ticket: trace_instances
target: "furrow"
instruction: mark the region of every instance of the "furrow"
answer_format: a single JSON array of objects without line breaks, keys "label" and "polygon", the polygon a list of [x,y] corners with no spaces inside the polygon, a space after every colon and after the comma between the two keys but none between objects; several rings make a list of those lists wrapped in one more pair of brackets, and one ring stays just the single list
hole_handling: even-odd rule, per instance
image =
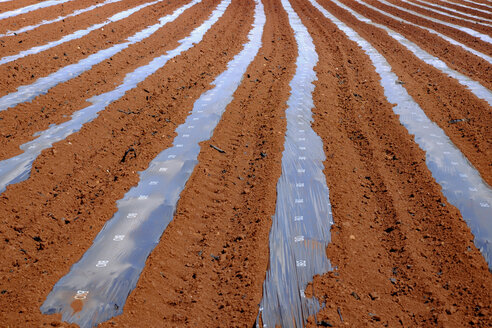
[{"label": "furrow", "polygon": [[60,45],[67,42],[81,38],[89,34],[90,32],[101,29],[105,26],[111,23],[114,23],[127,18],[145,8],[157,4],[163,0],[157,0],[155,1],[146,3],[121,12],[115,14],[105,21],[91,26],[85,29],[76,31],[70,34],[63,36],[60,40],[52,41],[43,45],[34,47],[30,49],[22,51],[18,54],[4,57],[0,59],[0,66],[14,61],[29,55],[34,55]]},{"label": "furrow", "polygon": [[[175,217],[166,229],[160,242],[150,256],[136,288],[129,298],[123,315],[114,319],[116,325],[138,326],[142,319],[154,326],[194,327],[198,326],[209,327],[252,326],[257,315],[258,305],[262,296],[262,286],[268,262],[268,236],[275,207],[276,192],[275,187],[281,172],[281,163],[285,126],[285,104],[289,94],[289,84],[295,68],[296,50],[292,33],[286,29],[288,21],[279,1],[264,1],[267,19],[260,52],[248,69],[231,102],[224,113],[210,141],[203,142],[197,165],[180,197]],[[145,303],[150,299],[155,299],[164,304],[148,316]],[[215,145],[226,152],[220,153],[209,145]]]},{"label": "furrow", "polygon": [[414,23],[420,26],[431,28],[449,37],[456,39],[465,44],[469,47],[479,51],[487,55],[491,56],[490,45],[486,42],[477,37],[475,37],[459,29],[454,28],[434,22],[398,9],[394,7],[383,4],[379,1],[373,0],[365,0],[364,2],[393,15]]},{"label": "furrow", "polygon": [[435,4],[430,3],[423,1],[409,1],[405,0],[404,2],[420,8],[428,10],[436,13],[442,15],[456,19],[466,21],[472,23],[479,24],[491,27],[492,25],[487,23],[492,22],[492,20],[482,17],[477,16],[470,14],[444,6],[438,7],[436,8]]},{"label": "furrow", "polygon": [[[114,311],[114,304],[118,304],[119,309],[135,286],[148,256],[159,240],[163,232],[173,217],[179,196],[194,168],[200,148],[197,143],[209,139],[215,127],[241,80],[244,72],[259,50],[265,17],[261,3],[257,2],[254,25],[249,35],[249,40],[242,51],[228,65],[228,69],[217,77],[213,83],[216,87],[202,95],[195,103],[190,116],[176,130],[177,135],[171,147],[160,153],[149,165],[148,169],[140,173],[140,183],[128,192],[122,200],[118,201],[118,210],[96,238],[94,244],[72,268],[69,274],[61,279],[55,286],[42,308],[43,312],[51,313],[53,308],[63,313],[65,322],[74,320],[70,317],[72,302],[80,302],[82,310],[75,315],[79,317],[74,321],[85,327],[88,317],[92,324],[102,322],[122,311]],[[98,313],[101,308],[106,309],[107,313]],[[228,7],[225,3],[223,10]]]},{"label": "furrow", "polygon": [[270,261],[263,288],[263,298],[260,304],[257,327],[262,323],[263,327],[303,327],[308,317],[320,310],[320,304],[314,299],[306,298],[305,289],[315,274],[323,274],[332,268],[324,250],[330,241],[330,228],[333,222],[328,189],[322,163],[325,159],[322,142],[318,135],[311,129],[313,103],[312,94],[315,86],[311,83],[317,79],[314,69],[318,62],[318,57],[311,36],[288,1],[284,0],[282,4],[288,15],[290,25],[293,30],[298,49],[297,67],[296,72],[290,84],[291,92],[286,111],[287,128],[282,159],[282,174],[278,182],[276,208],[269,239]]},{"label": "furrow", "polygon": [[[354,41],[367,53],[381,78],[386,97],[390,103],[395,104],[394,111],[400,118],[401,123],[406,127],[410,134],[415,135],[416,141],[425,152],[427,165],[438,183],[442,186],[444,195],[448,201],[458,208],[474,234],[476,247],[482,252],[492,270],[492,231],[489,221],[492,214],[492,190],[482,179],[477,170],[472,166],[439,126],[430,120],[419,106],[407,92],[405,88],[399,83],[398,76],[392,72],[392,68],[383,56],[368,42],[347,26],[330,14],[318,4],[313,2],[315,6],[334,22]],[[344,6],[336,0],[331,0],[339,5]],[[356,15],[357,19],[364,19],[363,17]]]},{"label": "furrow", "polygon": [[[490,17],[492,14],[491,10],[488,10],[477,8],[463,4],[459,4],[448,0],[440,0],[437,3],[433,3],[434,5],[439,4],[445,3],[447,9],[454,9],[453,11],[460,13],[465,13],[477,14],[481,15],[485,17]],[[485,14],[487,15],[482,15]]]},{"label": "furrow", "polygon": [[[226,68],[226,64],[241,48],[251,27],[253,2],[235,1],[200,43],[168,63],[164,68],[141,83],[138,88],[131,90],[120,100],[110,105],[108,110],[101,112],[99,117],[63,142],[55,144],[52,151],[42,153],[37,162],[32,178],[20,184],[10,187],[1,198],[2,202],[15,199],[15,203],[7,206],[0,206],[3,215],[9,215],[4,210],[20,205],[29,212],[29,206],[41,206],[44,210],[35,212],[36,216],[20,214],[18,223],[34,229],[23,236],[41,233],[41,240],[51,240],[44,253],[37,257],[36,268],[48,268],[49,274],[38,273],[35,280],[28,271],[32,266],[16,267],[10,277],[12,286],[21,282],[27,287],[9,293],[9,303],[1,304],[7,313],[15,313],[14,309],[33,297],[34,293],[48,294],[49,290],[84,253],[106,221],[112,217],[116,210],[116,201],[138,182],[138,172],[146,169],[151,159],[170,146],[176,125],[183,123],[192,104],[204,90],[208,89],[215,76]],[[30,303],[28,316],[9,317],[9,322],[39,324],[57,322],[58,318],[51,316],[41,316],[38,310],[41,301],[35,296],[36,301]],[[8,247],[0,252],[2,259],[7,256],[17,261],[17,249]],[[65,191],[45,203],[41,195],[55,195],[48,191],[60,188]],[[27,239],[23,246],[30,255],[34,250]],[[51,215],[58,218],[63,217],[70,218],[70,223],[53,219]],[[25,190],[36,190],[34,198],[26,195]],[[45,227],[38,231],[39,225],[26,223],[31,220],[40,223]],[[9,276],[10,267],[2,271],[2,277]],[[6,226],[1,230],[10,235],[11,227]],[[125,158],[125,153],[130,147],[135,149],[136,157],[131,150]],[[179,24],[173,27],[177,33],[182,29]],[[59,228],[65,229],[66,234],[56,233]],[[199,17],[202,13],[196,10],[195,17]],[[55,167],[56,177],[50,173]],[[70,248],[70,255],[62,250]],[[125,114],[117,110],[124,108]],[[35,188],[27,187],[35,183]],[[45,184],[48,175],[50,182]]]},{"label": "furrow", "polygon": [[470,35],[478,38],[483,41],[488,43],[492,43],[492,39],[489,35],[482,33],[476,30],[484,31],[478,27],[477,23],[471,26],[462,20],[460,18],[459,23],[452,23],[445,21],[441,19],[434,18],[429,16],[401,6],[384,0],[377,0],[381,3],[395,8],[399,10],[404,11],[413,15],[418,16],[427,20],[450,27],[461,30],[466,33]]},{"label": "furrow", "polygon": [[[419,25],[406,20],[398,16],[393,15],[367,3],[360,0],[354,1],[381,14],[393,19],[398,22],[398,21],[409,25],[426,30],[430,33],[438,36],[442,39],[471,53],[476,56],[482,58],[490,64],[492,64],[492,57],[488,55],[478,51],[464,44],[459,42],[454,39],[443,34],[431,28],[424,26]],[[398,30],[403,33],[404,28]],[[359,13],[361,12],[359,9]],[[449,59],[448,62],[449,65]]]},{"label": "furrow", "polygon": [[[185,38],[180,41],[181,46],[175,49],[169,51],[164,55],[154,58],[151,62],[146,65],[139,67],[132,72],[127,74],[120,85],[114,89],[105,93],[95,96],[86,101],[93,104],[92,105],[77,111],[72,114],[71,119],[63,123],[52,125],[49,129],[38,132],[34,135],[35,139],[20,146],[24,153],[0,162],[0,192],[4,191],[7,185],[23,181],[28,178],[31,170],[32,164],[42,151],[51,147],[53,143],[57,142],[64,139],[71,134],[77,131],[85,124],[97,117],[99,112],[103,110],[111,103],[124,96],[126,92],[138,86],[137,85],[163,66],[171,59],[192,47],[193,43],[201,39],[201,35],[195,29],[188,38]],[[185,10],[200,2],[202,0],[193,0],[192,2],[176,10],[173,14],[163,17],[159,23],[146,29],[137,35],[135,39],[130,41],[115,50],[119,51],[122,47],[126,47],[132,43],[137,42],[146,37],[166,24],[173,21]],[[223,11],[218,11],[203,25],[201,25],[209,28],[216,18]],[[222,4],[219,8],[224,10]],[[67,74],[64,72],[63,77]]]},{"label": "furrow", "polygon": [[[469,89],[467,81],[475,82],[450,69],[440,60],[430,55],[402,36],[383,25],[374,23],[341,3],[337,2],[340,6],[360,19],[354,20],[376,28],[377,36],[370,36],[369,39],[374,40],[373,44],[380,52],[384,54],[391,65],[400,78],[401,82],[409,85],[408,91],[424,110],[427,115],[442,128],[451,139],[460,149],[479,171],[485,180],[490,185],[491,178],[489,173],[490,169],[484,156],[487,152],[488,143],[482,136],[487,135],[491,99],[489,90],[480,86],[481,94]],[[389,53],[381,47],[381,40],[386,40],[395,48],[408,53],[404,63],[399,57]],[[462,121],[452,121],[462,116],[469,118],[473,117],[474,123],[464,127],[454,125]],[[442,78],[446,78],[446,83],[443,83]],[[477,99],[478,94],[483,100]],[[381,29],[387,33],[380,33]],[[469,105],[464,105],[465,101]]]},{"label": "furrow", "polygon": [[91,11],[98,8],[105,6],[105,5],[122,1],[123,0],[106,0],[104,2],[92,5],[88,7],[82,9],[78,9],[67,15],[62,16],[58,16],[57,18],[49,20],[44,20],[39,23],[31,25],[25,26],[16,30],[11,31],[11,29],[3,34],[0,34],[0,38],[4,38],[2,37],[17,35],[31,31],[41,26],[47,25],[62,21],[66,19],[80,15]]},{"label": "furrow", "polygon": [[167,33],[162,31],[162,27],[173,22],[197,1],[193,1],[176,10],[171,14],[160,17],[157,24],[149,26],[129,37],[126,42],[120,43],[91,55],[74,64],[69,65],[46,77],[38,79],[34,84],[20,87],[18,91],[0,99],[5,108],[15,106],[4,113],[0,114],[3,134],[10,136],[2,140],[4,146],[0,156],[4,159],[19,153],[19,146],[32,139],[35,133],[48,128],[50,124],[60,124],[66,121],[66,117],[87,105],[85,99],[93,95],[113,89],[115,84],[120,84],[125,74],[145,63],[148,55],[167,47],[166,42],[175,42],[186,35],[198,22],[185,14],[187,29],[183,29],[178,33]]},{"label": "furrow", "polygon": [[[385,100],[379,79],[366,55],[334,25],[304,1],[294,1],[294,9],[304,12],[301,17],[313,36],[320,60],[316,70],[318,75],[314,96],[315,102],[313,127],[323,139],[326,158],[325,167],[335,223],[332,227],[332,240],[326,252],[334,267],[334,271],[315,278],[314,284],[306,289],[307,296],[315,296],[327,305],[314,317],[308,320],[308,327],[348,325],[356,327],[405,326],[424,326],[431,321],[434,325],[466,326],[471,319],[485,326],[488,319],[476,317],[479,310],[473,304],[487,304],[490,297],[482,288],[491,279],[483,257],[470,241],[472,236],[457,210],[446,201],[425,163],[425,154],[413,140]],[[354,24],[361,31],[366,32],[365,36],[378,35],[376,31],[366,25]],[[350,16],[328,4],[329,9],[345,20]],[[398,59],[408,61],[408,55],[397,52]],[[448,309],[453,304],[460,309],[459,314]],[[397,47],[384,47],[393,53]],[[465,284],[468,292],[462,293]]]},{"label": "furrow", "polygon": [[[0,65],[0,74],[5,77],[0,81],[1,91],[1,96],[14,92],[21,86],[35,83],[39,78],[44,77],[101,50],[123,42],[138,31],[158,22],[159,18],[182,5],[178,2],[170,2],[160,1],[160,2],[142,9],[131,16],[131,25],[125,18],[93,31],[81,38],[77,38],[31,56],[27,56],[5,65]],[[41,27],[32,33],[37,36],[39,31],[39,38],[31,38],[26,34],[6,40],[5,45],[12,50],[8,55],[14,55],[23,50],[45,45],[46,41],[58,40],[64,36],[80,29],[75,26],[68,27],[65,33],[64,23],[60,22],[45,27]],[[130,8],[150,2],[145,0],[129,1],[125,1],[109,5],[83,16],[80,25],[84,28],[100,23],[119,12],[126,11]],[[27,48],[15,48],[19,37],[22,44],[26,43]],[[78,22],[80,17],[77,17]]]},{"label": "furrow", "polygon": [[35,4],[9,11],[1,13],[0,14],[0,20],[2,20],[8,18],[13,17],[26,13],[40,9],[62,4],[67,2],[74,1],[72,0],[48,0]]}]

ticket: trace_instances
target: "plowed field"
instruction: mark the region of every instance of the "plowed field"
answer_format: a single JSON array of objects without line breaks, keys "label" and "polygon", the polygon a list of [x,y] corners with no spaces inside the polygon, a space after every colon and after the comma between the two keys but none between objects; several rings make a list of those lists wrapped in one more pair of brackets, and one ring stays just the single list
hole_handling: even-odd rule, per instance
[{"label": "plowed field", "polygon": [[492,0],[81,0],[0,0],[0,327],[492,327]]}]

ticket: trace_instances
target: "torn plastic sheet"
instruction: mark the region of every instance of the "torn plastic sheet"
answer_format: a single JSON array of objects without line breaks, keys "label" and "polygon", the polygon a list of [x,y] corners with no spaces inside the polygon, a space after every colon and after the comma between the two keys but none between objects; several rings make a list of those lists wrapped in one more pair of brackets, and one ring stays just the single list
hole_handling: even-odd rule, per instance
[{"label": "torn plastic sheet", "polygon": [[[140,183],[131,189],[123,198],[117,202],[118,210],[112,219],[108,221],[80,261],[73,265],[69,273],[56,284],[41,309],[45,314],[62,313],[63,321],[74,322],[83,327],[89,327],[121,313],[127,297],[135,287],[148,255],[158,243],[163,232],[173,217],[179,196],[197,163],[197,158],[200,151],[199,143],[210,138],[228,104],[233,100],[233,94],[241,82],[243,75],[261,47],[261,39],[266,18],[261,1],[256,0],[254,24],[249,34],[249,41],[242,50],[228,65],[227,70],[219,75],[213,83],[214,88],[206,92],[196,101],[190,114],[184,123],[176,129],[177,134],[172,147],[161,152],[150,164],[148,169],[140,173]],[[209,21],[196,30],[202,37],[206,30],[222,15],[231,0],[224,0]],[[81,312],[74,313],[70,305],[76,299],[83,304]],[[199,42],[198,35],[192,41]]]},{"label": "torn plastic sheet", "polygon": [[320,308],[319,302],[314,298],[305,298],[304,291],[308,283],[312,281],[314,275],[322,274],[332,269],[326,254],[326,247],[331,240],[330,229],[333,222],[326,178],[323,172],[323,162],[325,158],[322,141],[311,127],[313,102],[312,95],[314,88],[312,82],[316,80],[314,67],[319,60],[311,36],[287,0],[282,0],[282,4],[287,13],[298,47],[298,55],[296,72],[290,84],[291,94],[287,102],[288,107],[286,111],[287,128],[282,159],[282,173],[277,185],[277,194],[276,209],[269,238],[270,256],[269,266],[263,286],[263,298],[260,304],[257,326],[259,328],[260,316],[263,327],[303,327],[308,317],[318,312]]}]

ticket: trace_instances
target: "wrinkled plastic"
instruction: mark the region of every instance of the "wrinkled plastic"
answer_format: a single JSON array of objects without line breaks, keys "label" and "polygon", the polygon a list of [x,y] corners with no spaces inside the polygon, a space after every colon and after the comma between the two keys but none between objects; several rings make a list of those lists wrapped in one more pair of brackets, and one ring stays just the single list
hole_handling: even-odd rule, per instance
[{"label": "wrinkled plastic", "polygon": [[314,67],[319,60],[311,36],[287,0],[282,0],[282,4],[288,15],[289,22],[293,30],[298,48],[297,68],[294,77],[290,83],[291,91],[286,112],[287,128],[282,159],[282,173],[277,185],[277,194],[276,209],[269,238],[270,256],[269,266],[263,286],[263,298],[261,302],[259,314],[264,327],[303,327],[308,317],[319,311],[320,305],[315,298],[305,298],[304,291],[308,283],[312,281],[314,275],[322,274],[332,269],[326,254],[326,248],[331,239],[330,229],[333,222],[326,178],[323,173],[323,162],[325,158],[322,141],[311,127],[313,102],[312,95],[316,78]]},{"label": "wrinkled plastic", "polygon": [[[202,95],[195,103],[193,109],[185,122],[176,129],[177,134],[172,147],[161,152],[150,164],[148,169],[140,173],[140,183],[128,192],[123,199],[117,202],[118,210],[99,233],[90,249],[86,252],[80,261],[71,267],[70,272],[57,283],[41,308],[44,314],[61,313],[64,321],[74,322],[83,327],[89,327],[121,313],[127,297],[136,284],[149,254],[157,244],[163,232],[173,217],[179,196],[197,163],[197,158],[200,151],[199,143],[210,138],[226,107],[233,99],[233,94],[239,85],[246,70],[260,49],[263,29],[266,20],[261,2],[257,0],[256,4],[254,25],[249,34],[249,41],[238,55],[229,63],[226,71],[219,75],[213,83],[215,87]],[[231,0],[224,0],[214,12],[211,18],[195,31],[192,36],[182,41],[183,44],[197,43],[222,14],[229,4]],[[84,303],[81,312],[74,313],[70,305],[76,299]]]},{"label": "wrinkled plastic", "polygon": [[[373,46],[354,31],[323,8],[314,0],[310,0],[313,5],[344,32],[350,40],[354,41],[366,52],[381,78],[381,84],[384,89],[384,94],[389,102],[396,105],[392,108],[399,117],[400,121],[410,134],[414,135],[417,143],[426,153],[426,163],[434,178],[442,187],[442,192],[449,202],[459,209],[464,219],[467,223],[475,237],[475,245],[482,253],[488,263],[490,270],[492,266],[492,190],[481,177],[478,172],[469,162],[445,134],[442,129],[428,118],[420,107],[407,92],[405,88],[398,82],[398,77],[391,70],[391,66],[386,60]],[[359,20],[361,16],[351,11]],[[364,18],[365,23],[369,20]],[[338,3],[337,0],[331,0]]]},{"label": "wrinkled plastic", "polygon": [[360,0],[355,0],[356,2],[382,14],[389,17],[406,24],[414,26],[427,31],[432,34],[436,35],[450,43],[456,46],[458,46],[467,51],[483,59],[492,64],[492,57],[478,51],[459,42],[454,39],[447,36],[428,27],[419,25],[403,19],[403,18],[393,15],[389,13]]},{"label": "wrinkled plastic", "polygon": [[[139,68],[126,76],[122,84],[111,91],[88,100],[94,104],[74,113],[71,120],[58,125],[52,125],[49,129],[35,134],[37,138],[20,146],[24,153],[6,160],[0,161],[0,193],[4,192],[7,185],[17,183],[25,180],[29,177],[33,162],[44,149],[50,148],[53,143],[64,139],[71,134],[77,131],[85,124],[97,117],[98,113],[106,108],[106,106],[122,97],[125,93],[165,64],[171,58],[190,47],[193,43],[184,41],[183,45],[167,55],[157,58],[149,64]],[[100,51],[76,63],[65,67],[47,77],[37,80],[34,84],[19,88],[19,91],[0,98],[0,108],[11,105],[16,102],[24,101],[28,98],[33,98],[57,84],[71,79],[89,69],[94,65],[101,62],[131,45],[139,42],[151,35],[168,23],[173,21],[187,9],[202,1],[195,0],[175,10],[172,14],[162,17],[159,22],[138,32],[129,38],[127,42]]]}]

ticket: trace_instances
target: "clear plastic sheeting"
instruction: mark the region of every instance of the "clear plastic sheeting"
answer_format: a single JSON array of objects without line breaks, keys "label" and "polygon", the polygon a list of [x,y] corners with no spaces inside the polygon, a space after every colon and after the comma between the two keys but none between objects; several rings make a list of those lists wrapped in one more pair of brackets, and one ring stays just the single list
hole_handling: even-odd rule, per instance
[{"label": "clear plastic sheeting", "polygon": [[418,58],[424,62],[456,80],[477,97],[487,102],[492,107],[492,91],[483,86],[478,82],[448,67],[447,64],[438,58],[430,54],[400,34],[383,25],[373,22],[369,19],[361,15],[337,0],[331,0],[336,4],[350,13],[362,22],[369,24],[384,30],[391,37],[397,41],[411,52]]},{"label": "clear plastic sheeting", "polygon": [[282,173],[277,185],[276,211],[274,217],[269,239],[270,261],[263,287],[263,298],[260,305],[259,314],[264,327],[303,327],[308,317],[319,311],[320,305],[315,298],[306,298],[303,291],[315,274],[322,274],[332,269],[326,254],[326,248],[331,239],[330,229],[333,222],[326,178],[323,173],[325,157],[321,138],[311,129],[312,115],[311,110],[314,106],[312,96],[316,74],[313,68],[319,60],[311,36],[287,0],[282,0],[282,4],[287,13],[298,47],[297,70],[290,84],[291,95],[287,103],[288,107],[286,111],[287,128],[282,159]]},{"label": "clear plastic sheeting", "polygon": [[85,29],[76,31],[68,35],[64,36],[60,40],[53,41],[43,45],[34,47],[21,52],[15,55],[7,56],[0,59],[0,65],[2,65],[24,57],[30,55],[36,54],[54,47],[67,42],[74,40],[79,39],[93,31],[101,28],[111,23],[113,23],[128,17],[146,7],[159,3],[164,0],[159,0],[143,4],[130,9],[118,13],[112,16],[108,19],[102,23],[96,24],[89,27]]},{"label": "clear plastic sheeting", "polygon": [[[451,1],[444,0],[440,0],[440,2],[453,5],[464,8],[469,9],[475,10],[475,11],[484,13],[488,14],[492,14],[492,12],[490,11],[474,8],[476,7],[467,6],[463,4],[459,4]],[[474,18],[481,19],[487,21],[492,21],[491,19],[484,18],[479,16],[475,16],[465,12],[462,12],[458,10],[451,8],[447,6],[443,6],[442,8],[447,10]],[[421,2],[430,4],[431,5],[438,6],[438,4],[434,3],[430,3],[427,1],[421,1]]]},{"label": "clear plastic sheeting", "polygon": [[[195,40],[201,40],[201,34],[195,30],[190,37],[181,40],[181,46],[160,57],[156,58],[149,64],[138,68],[126,76],[122,84],[112,91],[94,97],[88,100],[92,105],[74,113],[70,121],[57,125],[53,125],[48,129],[34,134],[37,138],[20,146],[24,153],[0,162],[0,194],[4,191],[7,185],[17,183],[25,180],[29,177],[32,165],[34,161],[44,149],[50,148],[53,143],[64,139],[71,134],[77,131],[85,124],[96,118],[99,112],[104,109],[111,103],[119,99],[129,90],[134,88],[140,82],[160,68],[171,58],[192,47]],[[96,64],[127,47],[131,44],[136,43],[149,36],[166,24],[174,20],[186,10],[202,0],[195,0],[178,9],[172,14],[161,18],[160,22],[137,33],[126,42],[101,51],[77,63],[64,68],[46,78],[41,78],[28,89],[22,90],[21,96],[28,96],[34,91],[38,92],[58,83],[68,80],[89,69]],[[0,106],[4,101],[8,102],[10,94],[0,99]]]},{"label": "clear plastic sheeting", "polygon": [[[66,82],[78,76],[89,69],[132,45],[141,41],[149,37],[168,23],[172,22],[178,17],[187,9],[202,1],[200,0],[194,0],[189,3],[175,10],[172,14],[164,16],[159,19],[159,23],[149,26],[130,37],[124,42],[102,50],[83,59],[76,63],[68,65],[45,77],[40,78],[30,85],[20,86],[16,92],[10,93],[0,98],[0,112],[21,103],[30,101],[39,96],[45,94],[52,88],[61,83]],[[2,190],[2,181],[0,177],[0,193]]]},{"label": "clear plastic sheeting", "polygon": [[456,29],[472,36],[478,38],[483,41],[488,43],[492,43],[492,38],[487,35],[474,30],[470,28],[450,23],[428,16],[419,13],[400,6],[394,4],[384,0],[377,0],[383,4],[411,14],[415,16],[423,18],[430,21]]},{"label": "clear plastic sheeting", "polygon": [[[453,15],[443,11],[443,9],[447,10],[467,16],[473,18],[490,22],[490,20],[488,19],[461,12],[447,7],[441,7],[442,9],[437,9],[429,4],[422,1],[412,2],[405,0],[401,0],[402,2],[407,3],[420,8],[442,15],[456,19],[468,22],[487,26],[491,27],[492,25],[486,23],[471,19],[464,18],[459,16]],[[432,4],[435,6],[437,4]]]},{"label": "clear plastic sheeting", "polygon": [[[226,107],[233,99],[233,94],[241,82],[243,75],[261,47],[261,39],[266,18],[261,1],[256,0],[254,24],[249,34],[249,41],[242,50],[228,65],[227,70],[219,75],[213,83],[214,88],[204,93],[195,103],[193,109],[185,122],[176,129],[177,134],[172,147],[161,152],[150,164],[148,169],[140,173],[140,183],[131,189],[123,198],[117,202],[118,210],[112,219],[108,221],[96,238],[93,244],[78,263],[72,266],[70,272],[57,283],[41,308],[42,312],[47,314],[62,313],[63,321],[74,322],[83,327],[89,327],[121,313],[127,297],[136,284],[149,254],[157,244],[163,232],[173,217],[179,196],[197,163],[197,158],[200,151],[199,143],[210,138]],[[201,37],[222,14],[229,4],[231,0],[223,0],[210,19],[195,31],[194,37],[184,40],[183,44],[200,41]],[[74,301],[82,302],[82,310],[75,313],[71,306]]]},{"label": "clear plastic sheeting", "polygon": [[476,169],[472,166],[459,150],[451,141],[440,127],[429,119],[420,107],[407,92],[405,88],[399,83],[397,75],[392,72],[390,64],[385,59],[375,48],[352,29],[332,15],[322,7],[315,0],[310,0],[315,7],[342,30],[350,40],[354,41],[366,52],[381,78],[381,84],[384,89],[385,96],[390,103],[395,104],[393,110],[399,117],[401,124],[414,136],[417,143],[426,153],[426,163],[434,178],[442,187],[442,192],[449,202],[458,208],[475,237],[475,244],[482,253],[488,263],[490,270],[492,268],[492,189],[483,180]]},{"label": "clear plastic sheeting", "polygon": [[31,5],[13,10],[7,12],[1,13],[0,14],[0,20],[2,20],[8,18],[13,17],[26,13],[39,9],[57,5],[72,1],[74,0],[46,0],[35,4]]},{"label": "clear plastic sheeting", "polygon": [[2,37],[16,35],[29,31],[33,30],[41,26],[50,24],[58,22],[68,18],[77,16],[84,13],[88,12],[100,7],[105,6],[105,5],[122,1],[123,0],[106,0],[106,1],[81,9],[76,10],[70,14],[64,16],[60,16],[54,19],[50,20],[44,20],[37,24],[26,26],[14,31],[9,31],[4,34],[0,34],[0,38]]},{"label": "clear plastic sheeting", "polygon": [[492,64],[492,57],[482,53],[455,40],[445,35],[430,28],[423,26],[418,25],[409,21],[405,20],[402,18],[391,14],[371,5],[360,0],[354,0],[358,3],[365,6],[386,16],[406,24],[414,26],[425,30],[432,34],[437,35],[451,44],[458,46],[467,51],[483,59]]}]

